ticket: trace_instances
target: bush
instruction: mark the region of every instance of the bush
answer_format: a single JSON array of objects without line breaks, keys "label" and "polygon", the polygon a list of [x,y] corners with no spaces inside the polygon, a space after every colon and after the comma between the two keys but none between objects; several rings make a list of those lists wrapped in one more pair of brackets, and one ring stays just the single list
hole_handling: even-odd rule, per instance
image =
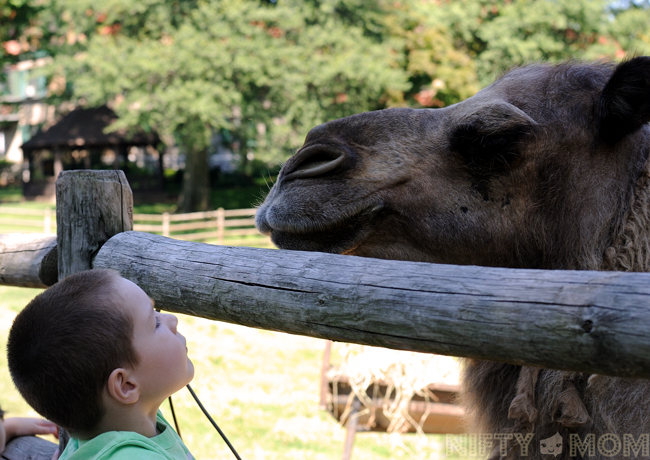
[{"label": "bush", "polygon": [[22,169],[20,164],[15,163],[2,159],[4,160],[0,160],[0,187],[4,187],[17,184],[20,182]]}]

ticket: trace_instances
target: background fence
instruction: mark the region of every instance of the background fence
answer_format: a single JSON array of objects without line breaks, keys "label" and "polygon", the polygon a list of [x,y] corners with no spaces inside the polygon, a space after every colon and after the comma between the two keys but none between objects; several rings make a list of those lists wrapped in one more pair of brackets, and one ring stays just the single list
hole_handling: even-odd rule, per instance
[{"label": "background fence", "polygon": [[[165,213],[161,214],[134,214],[134,230],[161,235],[177,239],[191,241],[199,241],[223,245],[263,247],[269,248],[273,246],[269,238],[258,231],[255,227],[255,218],[256,208],[247,209],[227,210],[220,208],[214,211],[180,214]],[[47,234],[56,234],[56,212],[54,208],[36,209],[30,209],[5,206],[0,206],[0,225],[4,232],[41,232]]]}]

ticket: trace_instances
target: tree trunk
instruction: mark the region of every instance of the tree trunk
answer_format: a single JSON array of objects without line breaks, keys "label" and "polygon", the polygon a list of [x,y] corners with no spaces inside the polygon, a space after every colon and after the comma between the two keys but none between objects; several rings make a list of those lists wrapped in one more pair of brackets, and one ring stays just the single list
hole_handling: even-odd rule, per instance
[{"label": "tree trunk", "polygon": [[207,154],[207,148],[199,149],[196,150],[188,146],[187,150],[183,180],[183,186],[181,195],[179,199],[178,211],[182,213],[204,211],[209,210],[209,174]]}]

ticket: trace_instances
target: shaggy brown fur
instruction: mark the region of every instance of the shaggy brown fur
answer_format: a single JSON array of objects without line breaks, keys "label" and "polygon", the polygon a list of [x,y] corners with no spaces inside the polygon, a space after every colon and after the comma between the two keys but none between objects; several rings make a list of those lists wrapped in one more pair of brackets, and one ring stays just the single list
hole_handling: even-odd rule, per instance
[{"label": "shaggy brown fur", "polygon": [[[650,120],[650,57],[637,57],[619,65],[571,63],[556,66],[534,65],[512,71],[470,99],[450,107],[433,110],[394,109],[361,114],[327,123],[311,130],[300,151],[286,163],[257,216],[257,224],[280,248],[340,253],[370,257],[444,263],[528,268],[650,271]],[[569,434],[578,434],[583,441],[588,434],[615,433],[623,442],[625,434],[650,434],[650,383],[646,381],[523,367],[502,363],[465,360],[463,400],[471,413],[475,433],[535,433],[527,458],[540,460],[539,441],[559,433],[564,438],[564,450],[556,460],[570,459]],[[520,458],[518,445],[511,442],[507,458]],[[500,457],[497,443],[489,458]],[[608,458],[597,450],[594,458]]]},{"label": "shaggy brown fur", "polygon": [[650,162],[647,162],[635,188],[635,192],[623,230],[618,236],[612,245],[605,252],[602,269],[614,271],[629,271],[650,272]]}]

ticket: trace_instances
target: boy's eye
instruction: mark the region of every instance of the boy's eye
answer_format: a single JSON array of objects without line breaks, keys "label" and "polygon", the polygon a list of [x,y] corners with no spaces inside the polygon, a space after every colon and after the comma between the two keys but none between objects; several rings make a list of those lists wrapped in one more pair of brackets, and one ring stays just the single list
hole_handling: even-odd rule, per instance
[{"label": "boy's eye", "polygon": [[156,329],[160,327],[160,320],[158,316],[156,316],[155,319],[155,327]]}]

